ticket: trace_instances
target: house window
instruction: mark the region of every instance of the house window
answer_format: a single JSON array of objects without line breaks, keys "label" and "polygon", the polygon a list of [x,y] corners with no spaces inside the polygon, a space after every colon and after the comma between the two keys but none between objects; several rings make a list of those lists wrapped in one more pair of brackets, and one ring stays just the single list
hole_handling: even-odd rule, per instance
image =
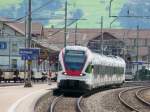
[{"label": "house window", "polygon": [[12,59],[12,68],[15,69],[17,68],[17,59]]},{"label": "house window", "polygon": [[18,51],[18,47],[17,43],[12,43],[12,52],[17,52]]}]

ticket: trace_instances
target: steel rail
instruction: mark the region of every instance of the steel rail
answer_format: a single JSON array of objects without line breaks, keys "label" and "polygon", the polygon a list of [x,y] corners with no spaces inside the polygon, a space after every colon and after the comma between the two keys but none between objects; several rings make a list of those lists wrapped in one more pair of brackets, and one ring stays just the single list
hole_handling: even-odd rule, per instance
[{"label": "steel rail", "polygon": [[54,109],[57,103],[63,96],[64,95],[60,95],[60,96],[54,99],[51,104],[50,108],[50,112],[54,112]]},{"label": "steel rail", "polygon": [[131,110],[137,112],[142,112],[132,106],[130,105],[124,100],[123,95],[125,92],[130,91],[136,89],[141,88],[143,87],[134,87],[136,88],[132,88],[121,91],[118,96],[120,101],[121,101],[121,103]]},{"label": "steel rail", "polygon": [[142,91],[144,91],[148,89],[150,89],[150,87],[144,87],[146,88],[142,88],[136,92],[136,96],[138,100],[147,105],[150,106],[150,102],[147,101],[143,98],[141,96]]},{"label": "steel rail", "polygon": [[82,108],[81,108],[80,104],[81,100],[82,102],[83,96],[82,96],[78,98],[77,101],[77,109],[79,112],[83,112]]}]

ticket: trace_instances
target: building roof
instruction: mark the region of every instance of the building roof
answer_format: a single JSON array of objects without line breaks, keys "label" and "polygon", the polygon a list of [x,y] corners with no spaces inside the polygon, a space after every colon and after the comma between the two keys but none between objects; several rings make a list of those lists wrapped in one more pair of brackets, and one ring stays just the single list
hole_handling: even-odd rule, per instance
[{"label": "building roof", "polygon": [[[13,21],[15,22],[10,22],[10,20],[5,18],[0,18],[0,22],[4,22],[5,25],[7,25],[16,31],[23,35],[25,35],[25,31],[26,33],[25,28],[26,27],[28,26],[25,26],[25,22],[17,22]],[[35,23],[33,22],[31,26],[32,26],[32,36],[36,36],[34,37],[39,36],[42,34],[43,26],[43,25],[39,23]]]},{"label": "building roof", "polygon": [[[63,48],[64,44],[64,31],[63,29],[45,28],[43,30],[43,28],[42,24],[38,23],[32,23],[32,36],[38,37],[39,36],[44,35],[45,39],[44,39],[37,41],[40,45],[42,45],[47,48],[50,48],[54,50],[58,51]],[[74,30],[76,29],[68,29],[67,38],[67,45],[74,45],[76,40],[77,40],[77,44],[85,46],[89,43],[88,42],[101,36],[101,29],[77,29],[77,31]],[[137,30],[135,29],[103,29],[104,35],[104,40],[110,39],[109,38],[109,37],[113,38],[124,39],[133,38],[137,38],[137,34],[139,34],[139,39],[141,39],[146,38],[150,40],[150,30],[144,29],[140,29],[137,33]],[[6,22],[10,20],[4,18],[0,18],[0,21],[4,22],[7,25],[23,35],[25,35],[25,23],[23,22]],[[148,52],[147,48],[146,48],[142,47],[144,48],[139,48],[139,54],[142,55],[146,55]],[[149,41],[146,42],[149,43]],[[77,32],[76,34],[74,33]],[[107,36],[110,35],[112,36]],[[130,44],[129,42],[128,44]],[[108,35],[105,35],[106,34]],[[75,38],[76,36],[76,39]]]},{"label": "building roof", "polygon": [[[63,44],[64,42],[64,30],[58,29],[44,29],[44,33],[45,37],[47,37],[50,41],[50,43],[56,43],[56,44],[58,43]],[[89,31],[82,29],[78,30],[77,29],[76,38],[77,36],[77,41],[80,43],[87,42],[92,39],[92,38],[97,36],[99,34],[99,30],[87,30]],[[68,29],[67,38],[67,43],[73,44],[75,41],[75,30],[73,29]],[[59,33],[56,33],[57,32]],[[53,35],[54,34],[56,35]]]},{"label": "building roof", "polygon": [[[137,38],[137,30],[127,29],[104,29],[103,32],[106,32],[117,38],[121,39],[126,38]],[[51,29],[46,28],[45,30],[44,28],[44,33],[45,37],[46,37],[51,41],[49,42],[56,43],[62,43],[64,40],[64,30],[57,29],[53,29],[49,28]],[[101,30],[99,29],[78,29],[77,32],[77,40],[82,41],[88,41],[96,37],[101,34]],[[68,29],[68,33],[67,42],[74,42],[75,38],[75,29]],[[150,30],[142,29],[143,30],[139,30],[139,38],[150,38]]]},{"label": "building roof", "polygon": [[[106,32],[108,34],[106,35],[111,35],[111,37],[117,38],[121,40],[132,38],[135,39],[137,38],[137,34],[139,33],[139,39],[143,39],[146,38],[150,40],[150,30],[144,29],[142,29],[137,32],[137,30],[135,29],[103,29],[104,34],[104,38],[106,41],[107,37],[108,36],[105,36]],[[44,28],[44,36],[48,39],[46,39],[50,46],[57,47],[57,50],[63,48],[64,42],[64,30],[60,29],[55,29],[49,28],[51,29],[46,28],[45,30]],[[77,32],[77,43],[81,45],[86,46],[88,42],[96,38],[101,35],[101,29],[78,29]],[[75,43],[75,29],[68,29],[67,40],[67,45],[74,45]],[[139,55],[146,55],[148,52],[147,48],[143,47],[141,48],[139,48]],[[130,44],[130,39],[128,42],[129,46]]]}]

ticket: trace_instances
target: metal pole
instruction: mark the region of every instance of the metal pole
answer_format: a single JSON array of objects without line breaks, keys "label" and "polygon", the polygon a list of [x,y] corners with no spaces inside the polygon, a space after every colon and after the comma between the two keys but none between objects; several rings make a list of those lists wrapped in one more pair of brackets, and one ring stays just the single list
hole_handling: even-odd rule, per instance
[{"label": "metal pole", "polygon": [[9,71],[12,71],[10,70],[11,68],[11,44],[10,35],[9,38]]},{"label": "metal pole", "polygon": [[[138,62],[138,58],[139,54],[138,50],[139,44],[138,46],[139,34],[139,25],[137,25],[137,39],[136,43],[137,51],[136,61]],[[137,75],[136,73],[137,77],[137,80],[139,80],[138,67],[138,63],[137,65],[137,71],[136,69],[137,73],[136,71]]]},{"label": "metal pole", "polygon": [[125,41],[125,33],[124,31],[123,42],[124,42],[123,49],[123,59],[125,59],[125,52],[126,48]]},{"label": "metal pole", "polygon": [[113,0],[110,0],[110,2],[109,6],[110,4],[109,9],[109,17],[111,17],[111,7]]},{"label": "metal pole", "polygon": [[75,34],[75,45],[77,45],[77,24],[76,22]]},{"label": "metal pole", "polygon": [[[29,2],[28,5],[28,48],[31,48],[31,18],[32,20],[31,15],[31,0],[27,1]],[[32,87],[31,80],[31,60],[28,60],[28,80],[26,81],[24,86],[27,87]]]},{"label": "metal pole", "polygon": [[109,28],[110,26],[110,30],[112,28],[112,24],[119,18],[117,17],[115,18],[113,18],[115,19],[111,22]]},{"label": "metal pole", "polygon": [[101,52],[103,55],[103,16],[101,16]]},{"label": "metal pole", "polygon": [[[26,49],[27,45],[26,47],[27,41],[26,43],[27,35],[27,30],[26,32],[27,28],[27,27],[26,23],[27,25],[26,18],[25,16],[25,43],[24,44]],[[24,82],[26,82],[26,60],[24,60]]]},{"label": "metal pole", "polygon": [[148,46],[148,69],[150,69],[150,46]]},{"label": "metal pole", "polygon": [[65,22],[64,35],[64,47],[66,47],[66,43],[67,31],[67,0],[66,0],[65,5]]}]

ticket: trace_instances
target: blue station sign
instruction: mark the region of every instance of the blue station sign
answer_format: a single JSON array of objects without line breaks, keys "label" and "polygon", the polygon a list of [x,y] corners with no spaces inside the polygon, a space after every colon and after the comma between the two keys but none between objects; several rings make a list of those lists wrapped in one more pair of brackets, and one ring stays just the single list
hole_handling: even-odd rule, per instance
[{"label": "blue station sign", "polygon": [[20,56],[21,54],[22,60],[34,60],[38,59],[40,53],[40,49],[38,48],[21,48],[19,51]]},{"label": "blue station sign", "polygon": [[130,63],[137,65],[141,65],[145,63],[141,61],[140,61],[133,61]]}]

